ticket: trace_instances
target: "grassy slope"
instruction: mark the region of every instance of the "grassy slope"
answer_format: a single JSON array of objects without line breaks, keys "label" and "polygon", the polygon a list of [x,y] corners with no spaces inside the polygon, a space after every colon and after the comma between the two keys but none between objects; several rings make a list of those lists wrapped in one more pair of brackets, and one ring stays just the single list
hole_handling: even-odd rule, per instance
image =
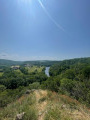
[{"label": "grassy slope", "polygon": [[19,114],[23,112],[25,112],[25,115],[23,119],[25,120],[29,120],[31,117],[31,120],[37,120],[37,114],[36,110],[35,105],[36,100],[34,94],[29,94],[31,95],[25,95],[23,96],[15,102],[10,104],[6,107],[0,110],[0,120],[15,120],[17,114]]},{"label": "grassy slope", "polygon": [[74,100],[69,97],[64,95],[60,95],[54,92],[43,90],[35,90],[34,92],[29,95],[25,95],[20,98],[20,99],[13,103],[12,103],[3,109],[0,110],[0,120],[14,120],[16,115],[19,113],[25,112],[24,120],[90,120],[90,110],[89,110],[84,106],[80,104],[80,103],[75,100]]},{"label": "grassy slope", "polygon": [[49,92],[48,93],[48,102],[49,100],[48,106],[47,113],[44,120],[90,120],[90,110],[89,110],[84,106],[79,103],[79,102],[75,100],[70,98],[70,97],[64,95],[60,95],[54,92],[55,93]]}]

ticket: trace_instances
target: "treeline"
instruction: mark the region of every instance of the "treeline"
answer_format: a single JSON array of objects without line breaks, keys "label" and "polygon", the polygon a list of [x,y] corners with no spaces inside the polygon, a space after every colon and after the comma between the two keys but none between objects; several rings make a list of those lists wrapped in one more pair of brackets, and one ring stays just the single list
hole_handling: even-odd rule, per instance
[{"label": "treeline", "polygon": [[[77,67],[82,64],[83,66],[85,64],[86,65],[90,64],[90,57],[88,58],[79,58],[67,60],[62,61],[54,65],[50,68],[50,75],[53,76],[59,75],[59,74],[68,69],[70,69],[70,68],[75,66],[76,67]],[[82,68],[81,67],[81,69],[82,69]]]},{"label": "treeline", "polygon": [[47,81],[43,82],[42,87],[48,89],[52,90],[53,91],[60,92],[58,93],[65,94],[71,96],[81,102],[86,104],[86,105],[90,106],[90,58],[80,58],[82,59],[77,59],[67,60],[63,61],[58,64],[54,65],[50,68],[50,73],[51,77],[49,77]]},{"label": "treeline", "polygon": [[59,63],[59,61],[55,61],[43,60],[29,61],[16,61],[10,60],[0,59],[0,66],[1,68],[4,67],[18,65],[22,65],[23,66],[29,64],[30,65],[43,66],[50,66],[54,64]]},{"label": "treeline", "polygon": [[47,66],[45,67],[52,66],[54,64],[61,62],[59,61],[54,61],[42,60],[41,61],[39,60],[37,61],[26,61],[22,64],[25,65],[26,64],[39,66]]}]

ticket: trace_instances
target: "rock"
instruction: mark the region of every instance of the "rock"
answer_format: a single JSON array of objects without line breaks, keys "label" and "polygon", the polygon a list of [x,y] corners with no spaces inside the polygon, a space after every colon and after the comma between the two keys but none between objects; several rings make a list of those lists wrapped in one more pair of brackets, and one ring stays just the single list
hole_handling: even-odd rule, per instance
[{"label": "rock", "polygon": [[17,114],[17,115],[15,120],[23,120],[23,119],[25,112],[24,112],[20,114]]},{"label": "rock", "polygon": [[42,114],[42,112],[39,112],[38,116],[41,116]]},{"label": "rock", "polygon": [[27,90],[25,93],[25,94],[29,94],[35,91],[35,89],[30,89],[32,90]]},{"label": "rock", "polygon": [[25,94],[30,94],[32,91],[31,90],[27,90]]},{"label": "rock", "polygon": [[63,104],[61,107],[62,109],[67,107],[66,106],[66,105]]}]

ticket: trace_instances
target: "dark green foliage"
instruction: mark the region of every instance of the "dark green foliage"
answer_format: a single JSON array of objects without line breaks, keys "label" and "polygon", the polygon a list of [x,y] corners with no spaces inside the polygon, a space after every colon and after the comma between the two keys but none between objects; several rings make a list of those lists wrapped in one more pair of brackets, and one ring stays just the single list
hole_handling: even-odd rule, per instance
[{"label": "dark green foliage", "polygon": [[20,67],[20,70],[22,73],[27,75],[28,74],[28,70],[26,69],[24,68],[26,67]]},{"label": "dark green foliage", "polygon": [[49,89],[50,90],[58,92],[57,91],[59,90],[60,84],[59,78],[55,77],[50,77],[46,80],[48,81],[43,82],[42,87],[43,88]]},{"label": "dark green foliage", "polygon": [[29,84],[29,89],[39,89],[40,87],[40,83],[39,82],[35,82],[31,84]]},{"label": "dark green foliage", "polygon": [[89,79],[90,77],[90,66],[87,66],[83,69],[83,73],[84,77]]},{"label": "dark green foliage", "polygon": [[28,74],[27,70],[24,68],[19,69],[22,71],[22,74],[21,74],[18,72],[11,69],[6,70],[3,75],[4,76],[0,77],[0,84],[5,85],[7,89],[15,89],[19,87],[20,86],[27,86],[32,83],[34,82],[38,82],[42,83],[43,80],[44,82],[47,78],[47,77],[43,72],[43,70],[41,73],[37,73],[33,74],[32,72],[32,74]]},{"label": "dark green foliage", "polygon": [[76,67],[80,65],[78,64],[82,65],[86,65],[90,64],[90,57],[88,58],[79,58],[75,59],[67,60],[62,61],[54,65],[50,68],[50,75],[53,76],[58,75],[67,70],[68,69],[72,68],[70,67],[74,67],[78,68]]},{"label": "dark green foliage", "polygon": [[2,92],[7,89],[6,88],[4,85],[0,85],[0,92]]}]

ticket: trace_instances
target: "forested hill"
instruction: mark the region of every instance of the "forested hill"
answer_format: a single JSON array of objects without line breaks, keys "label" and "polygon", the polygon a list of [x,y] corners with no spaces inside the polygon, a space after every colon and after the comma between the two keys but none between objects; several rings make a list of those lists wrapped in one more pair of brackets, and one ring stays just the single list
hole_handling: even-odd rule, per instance
[{"label": "forested hill", "polygon": [[50,66],[60,62],[61,61],[56,61],[44,60],[39,60],[35,61],[26,61],[22,64],[27,64],[40,66]]},{"label": "forested hill", "polygon": [[43,60],[29,61],[16,61],[10,60],[0,59],[0,66],[6,66],[19,65],[29,65],[27,64],[31,65],[44,66],[50,66],[54,64],[61,62],[59,61],[55,61]]},{"label": "forested hill", "polygon": [[80,66],[84,67],[89,65],[90,67],[90,57],[86,58],[78,58],[67,60],[60,61],[60,62],[54,65],[50,68],[50,74],[51,76],[55,76],[58,75],[66,70],[71,68],[74,67],[80,67]]},{"label": "forested hill", "polygon": [[0,66],[8,66],[15,65],[19,65],[23,63],[20,61],[14,61],[10,60],[0,59]]},{"label": "forested hill", "polygon": [[28,61],[17,61],[2,59],[0,59],[0,66],[5,66],[18,65],[25,65],[27,64],[31,65],[44,66],[50,66],[54,65],[53,68],[54,66],[56,70],[58,67],[58,66],[65,65],[73,65],[77,63],[79,64],[80,63],[90,63],[90,57],[86,58],[78,58],[69,60],[59,61],[46,60],[42,60]]}]

